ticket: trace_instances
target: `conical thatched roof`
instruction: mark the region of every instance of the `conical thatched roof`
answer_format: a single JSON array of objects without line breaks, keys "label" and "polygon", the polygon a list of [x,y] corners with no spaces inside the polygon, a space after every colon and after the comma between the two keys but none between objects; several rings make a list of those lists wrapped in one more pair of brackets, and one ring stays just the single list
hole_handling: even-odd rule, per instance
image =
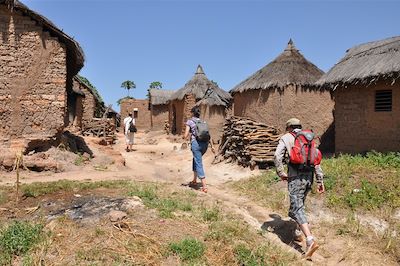
[{"label": "conical thatched roof", "polygon": [[81,48],[77,42],[58,28],[49,20],[43,16],[31,10],[26,6],[17,0],[0,0],[0,5],[6,5],[13,12],[18,11],[29,17],[33,20],[45,30],[49,32],[52,36],[56,36],[60,41],[66,45],[67,49],[67,58],[68,64],[71,70],[71,74],[75,76],[83,66],[84,60],[84,54]]},{"label": "conical thatched roof", "polygon": [[231,93],[243,92],[248,90],[267,89],[282,89],[290,84],[297,85],[311,85],[323,75],[323,71],[306,59],[296,48],[292,40],[290,39],[286,48],[278,57],[258,71],[236,86],[231,91]]},{"label": "conical thatched roof", "polygon": [[162,105],[167,104],[171,97],[173,93],[177,92],[176,91],[168,90],[154,89],[150,89],[149,92],[150,97],[150,101],[152,105]]},{"label": "conical thatched roof", "polygon": [[185,85],[185,86],[177,91],[172,95],[170,100],[181,100],[187,95],[193,94],[198,102],[196,104],[203,104],[213,106],[211,105],[216,105],[227,106],[232,98],[229,93],[219,88],[217,84],[209,80],[206,76],[201,66],[198,64],[197,70],[194,76]]},{"label": "conical thatched roof", "polygon": [[394,81],[400,77],[400,36],[358,45],[346,51],[346,55],[331,69],[317,81],[317,84],[329,87],[333,87],[339,84],[346,84],[369,83],[381,78],[386,79],[391,77]]}]

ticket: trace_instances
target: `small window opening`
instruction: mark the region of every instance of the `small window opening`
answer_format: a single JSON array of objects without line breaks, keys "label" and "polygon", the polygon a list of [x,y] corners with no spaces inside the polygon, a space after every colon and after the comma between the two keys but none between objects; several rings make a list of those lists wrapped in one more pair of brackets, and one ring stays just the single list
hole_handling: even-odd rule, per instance
[{"label": "small window opening", "polygon": [[392,110],[392,90],[380,90],[375,92],[375,112],[391,112]]}]

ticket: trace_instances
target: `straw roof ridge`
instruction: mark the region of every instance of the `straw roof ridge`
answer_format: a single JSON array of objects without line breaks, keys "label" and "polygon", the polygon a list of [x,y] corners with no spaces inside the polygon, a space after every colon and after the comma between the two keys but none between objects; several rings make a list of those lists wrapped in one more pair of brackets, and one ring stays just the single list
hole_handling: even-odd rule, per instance
[{"label": "straw roof ridge", "polygon": [[171,97],[173,93],[177,92],[173,90],[172,90],[150,89],[149,91],[150,99],[152,105],[162,105],[167,104]]},{"label": "straw roof ridge", "polygon": [[293,41],[290,39],[287,46],[283,52],[271,62],[237,85],[229,92],[234,93],[240,93],[248,90],[267,89],[284,89],[287,85],[308,86],[314,86],[314,82],[322,76],[324,72],[304,57],[295,46]]},{"label": "straw roof ridge", "polygon": [[199,104],[203,104],[212,106],[213,105],[228,106],[232,98],[229,92],[222,90],[216,83],[209,80],[202,69],[201,65],[198,65],[197,70],[195,74],[184,86],[184,87],[175,92],[171,97],[170,100],[182,100],[185,96],[190,94],[194,95]]},{"label": "straw roof ridge", "polygon": [[345,85],[361,83],[365,84],[373,82],[379,79],[388,79],[392,78],[394,83],[400,76],[400,36],[396,36],[380,40],[366,43],[355,46],[347,50],[345,56],[324,75],[316,83],[317,85],[327,87],[334,88],[340,84]]},{"label": "straw roof ridge", "polygon": [[19,11],[23,14],[29,16],[33,20],[45,30],[49,32],[53,36],[58,37],[59,40],[66,45],[67,49],[67,60],[70,61],[71,70],[72,75],[76,75],[83,66],[84,62],[84,55],[83,51],[78,42],[58,28],[47,18],[34,11],[29,9],[26,5],[17,0],[0,0],[0,5],[5,5],[13,11]]}]

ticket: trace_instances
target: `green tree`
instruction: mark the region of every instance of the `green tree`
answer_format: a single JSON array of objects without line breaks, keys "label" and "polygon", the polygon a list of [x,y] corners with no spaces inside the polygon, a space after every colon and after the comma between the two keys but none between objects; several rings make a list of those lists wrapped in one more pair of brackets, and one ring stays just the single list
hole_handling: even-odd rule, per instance
[{"label": "green tree", "polygon": [[155,81],[151,83],[149,87],[151,89],[162,89],[162,83],[158,81]]},{"label": "green tree", "polygon": [[158,81],[153,81],[155,82],[151,82],[147,91],[147,95],[146,95],[149,100],[150,97],[150,89],[162,89],[162,83]]},{"label": "green tree", "polygon": [[125,81],[121,84],[121,87],[127,89],[128,91],[128,97],[130,97],[129,94],[129,90],[132,89],[136,88],[136,86],[134,82],[134,81],[127,80]]}]

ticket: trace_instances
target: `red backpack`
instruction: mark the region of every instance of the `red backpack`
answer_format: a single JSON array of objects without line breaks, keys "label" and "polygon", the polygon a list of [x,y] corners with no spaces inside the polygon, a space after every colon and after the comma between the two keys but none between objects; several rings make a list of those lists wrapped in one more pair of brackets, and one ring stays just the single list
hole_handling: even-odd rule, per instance
[{"label": "red backpack", "polygon": [[290,155],[290,163],[311,166],[320,165],[322,158],[322,153],[316,148],[315,141],[315,135],[312,130],[302,130],[297,133],[291,132],[295,139],[294,141],[294,145],[291,150]]}]

